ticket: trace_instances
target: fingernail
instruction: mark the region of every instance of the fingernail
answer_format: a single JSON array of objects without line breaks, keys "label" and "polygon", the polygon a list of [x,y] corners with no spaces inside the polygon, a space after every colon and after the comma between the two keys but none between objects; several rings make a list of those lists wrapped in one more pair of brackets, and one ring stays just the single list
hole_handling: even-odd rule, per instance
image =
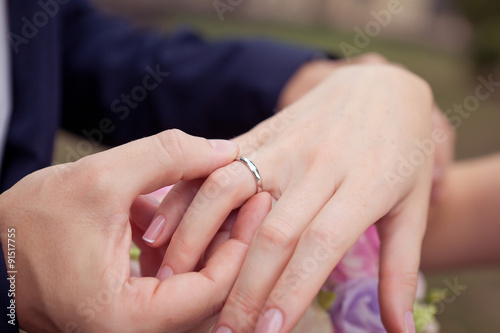
[{"label": "fingernail", "polygon": [[232,333],[232,330],[226,327],[222,326],[223,327],[219,327],[214,333]]},{"label": "fingernail", "polygon": [[172,268],[166,265],[162,267],[157,276],[157,278],[161,281],[162,281],[174,275]]},{"label": "fingernail", "polygon": [[233,142],[225,140],[221,140],[217,139],[218,140],[209,140],[210,144],[212,145],[215,150],[223,153],[227,153],[231,154],[235,153],[238,148],[237,144]]},{"label": "fingernail", "polygon": [[165,219],[162,215],[158,215],[152,222],[151,224],[146,231],[143,236],[143,240],[149,243],[154,243],[160,234],[163,229],[165,223]]},{"label": "fingernail", "polygon": [[416,333],[416,331],[413,313],[411,311],[407,311],[409,312],[406,312],[404,320],[405,324],[405,332],[408,333]]},{"label": "fingernail", "polygon": [[255,333],[278,333],[282,326],[283,322],[283,316],[281,312],[277,309],[271,309],[266,311],[256,328]]}]

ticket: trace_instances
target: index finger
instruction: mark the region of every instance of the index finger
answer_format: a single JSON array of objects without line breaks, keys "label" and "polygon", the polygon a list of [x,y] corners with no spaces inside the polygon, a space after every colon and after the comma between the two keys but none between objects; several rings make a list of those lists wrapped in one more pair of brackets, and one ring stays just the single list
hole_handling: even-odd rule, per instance
[{"label": "index finger", "polygon": [[[236,279],[246,254],[250,242],[254,233],[271,208],[271,200],[268,193],[263,192],[253,197],[241,208],[231,234],[231,238],[222,244],[208,261],[206,267],[199,272],[193,272],[175,275],[161,282],[155,279],[146,278],[133,280],[131,283],[135,284],[143,297],[135,297],[135,299],[144,301],[143,307],[145,316],[140,319],[146,323],[158,322],[168,326],[173,322],[185,324],[189,322],[196,326],[197,322],[210,317],[220,310]],[[173,329],[173,327],[162,327],[158,326],[158,330]],[[150,293],[150,298],[146,297]]]},{"label": "index finger", "polygon": [[181,180],[189,180],[206,176],[216,169],[232,162],[239,152],[239,148],[235,143],[224,140],[209,140],[198,137],[191,136],[179,130],[167,130],[159,134],[138,140],[88,157],[75,163],[83,164],[82,168],[93,175],[97,174],[103,186],[115,191],[119,195],[131,201],[138,195],[152,192],[162,187],[173,184]]}]

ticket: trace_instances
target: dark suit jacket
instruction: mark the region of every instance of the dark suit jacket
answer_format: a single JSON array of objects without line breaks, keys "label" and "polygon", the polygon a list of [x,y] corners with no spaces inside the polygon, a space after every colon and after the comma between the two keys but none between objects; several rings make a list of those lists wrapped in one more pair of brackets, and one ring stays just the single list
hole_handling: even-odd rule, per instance
[{"label": "dark suit jacket", "polygon": [[[13,105],[0,179],[0,191],[6,190],[27,174],[51,164],[54,135],[60,126],[91,139],[97,144],[117,145],[170,128],[179,128],[191,134],[207,137],[229,138],[245,131],[272,114],[280,92],[286,82],[298,67],[316,55],[314,51],[263,40],[230,40],[208,43],[192,32],[185,30],[163,38],[151,31],[136,31],[123,21],[106,17],[95,11],[83,0],[8,0],[9,8]],[[0,255],[0,315],[0,332],[7,332],[12,326],[7,324],[6,308],[8,304],[5,266]],[[85,153],[83,144],[79,149],[67,150],[67,158],[78,157]]]}]

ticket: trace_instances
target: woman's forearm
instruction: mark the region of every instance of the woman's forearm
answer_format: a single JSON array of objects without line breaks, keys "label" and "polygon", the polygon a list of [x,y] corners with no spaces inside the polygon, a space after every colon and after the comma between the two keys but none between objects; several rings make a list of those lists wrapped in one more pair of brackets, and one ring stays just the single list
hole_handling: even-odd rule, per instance
[{"label": "woman's forearm", "polygon": [[453,165],[446,181],[446,192],[443,200],[431,208],[427,232],[424,240],[422,254],[422,265],[424,269],[442,269],[494,264],[500,263],[500,153],[459,163]]}]

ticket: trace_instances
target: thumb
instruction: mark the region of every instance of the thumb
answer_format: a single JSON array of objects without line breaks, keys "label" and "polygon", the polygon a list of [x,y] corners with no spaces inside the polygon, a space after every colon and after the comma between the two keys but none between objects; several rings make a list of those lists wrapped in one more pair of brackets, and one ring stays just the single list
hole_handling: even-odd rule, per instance
[{"label": "thumb", "polygon": [[162,187],[176,183],[180,180],[187,180],[205,177],[215,170],[232,162],[239,152],[239,148],[235,143],[224,140],[209,140],[198,137],[191,136],[179,130],[167,130],[156,135],[141,139],[88,157],[86,166],[99,173],[105,181],[107,189],[131,203],[138,195],[152,192]]},{"label": "thumb", "polygon": [[380,275],[379,290],[382,321],[388,332],[394,332],[415,333],[415,326],[413,315],[413,307],[418,281],[418,274],[422,241],[425,230],[426,215],[422,212],[428,212],[423,206],[419,206],[414,200],[411,207],[407,207],[394,216],[384,218],[378,225],[381,242],[380,257]]}]

